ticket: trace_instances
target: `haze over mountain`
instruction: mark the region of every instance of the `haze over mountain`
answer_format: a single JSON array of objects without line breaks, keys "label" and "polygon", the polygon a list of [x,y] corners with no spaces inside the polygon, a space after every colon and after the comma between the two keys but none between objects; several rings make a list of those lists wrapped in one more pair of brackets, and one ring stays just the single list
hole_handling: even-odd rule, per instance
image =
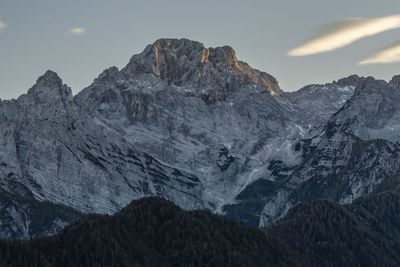
[{"label": "haze over mountain", "polygon": [[[87,213],[115,213],[135,199],[147,196],[162,196],[187,210],[208,209],[254,226],[268,226],[285,215],[290,208],[300,202],[328,198],[344,204],[375,192],[388,181],[392,181],[400,168],[399,138],[400,112],[397,104],[400,99],[399,80],[396,76],[389,82],[354,75],[325,85],[309,85],[295,92],[287,93],[281,90],[276,79],[271,75],[252,68],[239,60],[231,47],[206,48],[202,43],[185,39],[160,39],[132,57],[124,69],[112,67],[101,73],[90,86],[73,96],[70,88],[53,71],[47,71],[27,93],[14,100],[0,101],[0,185],[5,197],[1,200],[0,234],[5,237],[30,238],[56,232],[66,224]],[[44,208],[53,211],[44,217],[38,215]]]}]

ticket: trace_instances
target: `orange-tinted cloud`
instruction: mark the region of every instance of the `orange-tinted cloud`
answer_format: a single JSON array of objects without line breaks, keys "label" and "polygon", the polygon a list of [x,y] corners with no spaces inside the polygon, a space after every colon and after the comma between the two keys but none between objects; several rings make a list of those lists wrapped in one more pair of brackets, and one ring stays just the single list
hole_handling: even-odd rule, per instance
[{"label": "orange-tinted cloud", "polygon": [[68,35],[82,35],[86,33],[86,29],[81,27],[76,27],[78,28],[73,28],[68,31]]},{"label": "orange-tinted cloud", "polygon": [[400,62],[400,41],[397,41],[397,42],[390,46],[385,48],[378,51],[374,54],[366,59],[358,63],[359,65],[380,64],[387,64],[391,63]]},{"label": "orange-tinted cloud", "polygon": [[348,19],[329,26],[320,34],[288,52],[288,56],[303,56],[326,52],[335,50],[348,45],[360,39],[393,29],[400,28],[400,15],[392,15],[394,16],[389,16],[371,19],[359,18]]}]

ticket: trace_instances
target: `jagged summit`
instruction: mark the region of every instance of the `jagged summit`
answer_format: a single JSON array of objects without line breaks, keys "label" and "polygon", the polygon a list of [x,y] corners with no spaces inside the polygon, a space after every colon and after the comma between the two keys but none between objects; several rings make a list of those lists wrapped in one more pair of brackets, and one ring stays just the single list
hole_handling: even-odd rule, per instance
[{"label": "jagged summit", "polygon": [[348,86],[352,86],[357,87],[365,78],[354,74],[344,78],[340,79],[336,82],[333,82],[342,87]]},{"label": "jagged summit", "polygon": [[62,85],[62,81],[61,79],[56,72],[49,70],[47,70],[43,75],[38,78],[36,82],[36,86],[49,87],[49,88],[52,87],[60,88]]},{"label": "jagged summit", "polygon": [[95,80],[95,82],[101,81],[100,82],[114,81],[115,79],[119,74],[119,69],[115,66],[113,66],[103,71]]},{"label": "jagged summit", "polygon": [[148,45],[142,53],[133,56],[128,64],[122,71],[125,75],[134,76],[144,74],[153,74],[170,85],[197,88],[202,88],[211,87],[215,88],[222,87],[223,90],[231,91],[243,88],[250,84],[254,84],[260,87],[266,88],[270,92],[276,94],[282,94],[283,92],[279,87],[276,79],[272,76],[266,73],[253,69],[245,63],[238,60],[235,52],[233,48],[228,46],[213,48],[206,48],[202,43],[185,39],[160,39],[151,45]]},{"label": "jagged summit", "polygon": [[361,92],[366,93],[370,93],[380,91],[384,88],[386,88],[390,87],[388,83],[386,81],[378,79],[373,78],[375,77],[369,76],[361,80],[361,81],[355,89],[354,93],[355,95]]},{"label": "jagged summit", "polygon": [[[210,62],[216,67],[216,66],[232,68],[238,68],[239,64],[234,49],[228,46],[213,48],[206,48],[203,43],[186,39],[160,39],[152,44],[147,46],[144,51],[140,54],[132,57],[128,66],[132,64],[136,67],[142,63],[153,63],[151,70],[153,73],[164,78],[168,74],[167,71],[171,71],[179,61],[187,61],[196,64],[204,64]],[[143,62],[142,60],[148,61],[149,59],[153,62]],[[151,67],[147,65],[146,67]]]},{"label": "jagged summit", "polygon": [[390,82],[390,84],[396,87],[396,88],[400,88],[400,75],[397,75],[393,76],[393,77]]},{"label": "jagged summit", "polygon": [[72,105],[73,99],[73,94],[71,88],[64,84],[62,80],[55,71],[48,70],[41,76],[37,80],[34,86],[29,89],[27,95],[23,95],[20,97],[18,99],[26,104],[26,105],[42,103],[46,105],[39,105],[40,112],[38,111],[36,112],[45,114],[50,113],[45,116],[51,116],[50,112],[56,112],[57,114],[63,110],[67,109]]}]

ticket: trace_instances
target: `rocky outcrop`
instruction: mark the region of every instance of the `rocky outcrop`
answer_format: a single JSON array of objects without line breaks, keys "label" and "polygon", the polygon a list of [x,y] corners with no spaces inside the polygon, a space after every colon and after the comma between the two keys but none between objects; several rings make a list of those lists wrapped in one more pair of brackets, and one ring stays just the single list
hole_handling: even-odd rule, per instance
[{"label": "rocky outcrop", "polygon": [[396,87],[396,88],[400,88],[400,75],[396,75],[391,79],[390,84]]}]

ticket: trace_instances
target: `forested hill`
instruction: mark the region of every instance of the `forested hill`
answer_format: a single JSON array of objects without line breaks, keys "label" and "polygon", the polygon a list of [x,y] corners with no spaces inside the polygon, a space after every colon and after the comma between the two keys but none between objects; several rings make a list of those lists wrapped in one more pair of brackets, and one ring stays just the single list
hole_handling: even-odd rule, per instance
[{"label": "forested hill", "polygon": [[278,239],[295,253],[294,257],[300,258],[307,264],[304,266],[400,266],[400,196],[398,192],[388,191],[357,200],[353,204],[342,206],[333,201],[327,200],[302,203],[292,208],[284,218],[266,229],[268,233]]},{"label": "forested hill", "polygon": [[0,265],[5,266],[291,266],[295,265],[296,261],[287,250],[274,238],[270,237],[261,230],[206,211],[185,211],[177,207],[173,203],[160,198],[145,198],[133,202],[120,212],[113,216],[103,215],[90,215],[79,221],[67,227],[57,235],[29,241],[1,241],[1,258]]},{"label": "forested hill", "polygon": [[28,241],[0,241],[0,266],[400,266],[400,195],[397,191],[387,191],[357,200],[353,204],[342,206],[332,201],[323,200],[300,204],[291,209],[285,217],[278,222],[266,228],[258,229],[206,211],[184,211],[170,202],[160,198],[146,198],[135,201],[114,216],[102,215],[90,215],[66,228],[57,235]]}]

